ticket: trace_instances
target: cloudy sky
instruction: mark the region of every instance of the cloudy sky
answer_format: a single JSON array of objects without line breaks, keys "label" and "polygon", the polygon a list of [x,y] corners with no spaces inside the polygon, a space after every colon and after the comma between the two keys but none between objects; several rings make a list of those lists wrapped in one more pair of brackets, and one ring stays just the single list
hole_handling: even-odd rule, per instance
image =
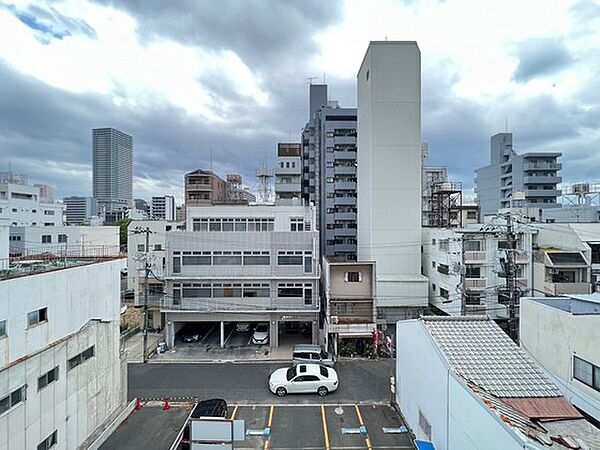
[{"label": "cloudy sky", "polygon": [[59,1],[39,2],[0,0],[0,169],[27,173],[33,181],[55,185],[56,196],[91,195],[91,128],[113,126],[134,136],[134,195],[141,198],[170,193],[182,198],[183,173],[194,169],[211,167],[219,174],[240,171],[248,185],[253,186],[255,168],[263,158],[273,164],[277,141],[299,140],[300,129],[307,120],[307,77],[326,77],[331,98],[348,107],[356,106],[355,77],[369,40],[417,40],[422,51],[423,103],[423,140],[429,143],[432,163],[448,165],[451,175],[469,188],[473,185],[473,169],[488,163],[489,137],[508,128],[519,151],[551,150],[563,152],[563,178],[567,182],[600,180],[600,5],[598,1],[513,0],[491,1],[444,1],[202,0]]}]

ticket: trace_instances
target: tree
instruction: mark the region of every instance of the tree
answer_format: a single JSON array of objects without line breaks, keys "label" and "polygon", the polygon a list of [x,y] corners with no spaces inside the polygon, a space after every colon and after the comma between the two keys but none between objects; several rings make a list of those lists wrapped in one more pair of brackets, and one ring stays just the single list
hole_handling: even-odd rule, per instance
[{"label": "tree", "polygon": [[121,247],[125,248],[127,247],[128,227],[132,220],[132,219],[127,218],[119,220],[115,224],[115,225],[120,227],[120,243]]}]

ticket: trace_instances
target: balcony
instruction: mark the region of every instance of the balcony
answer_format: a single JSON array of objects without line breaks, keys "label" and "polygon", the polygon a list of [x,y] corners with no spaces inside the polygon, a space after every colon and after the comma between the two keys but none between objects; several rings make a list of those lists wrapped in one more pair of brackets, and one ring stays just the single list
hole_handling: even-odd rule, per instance
[{"label": "balcony", "polygon": [[357,156],[357,152],[353,151],[336,151],[335,154],[335,159],[346,160],[356,160]]},{"label": "balcony", "polygon": [[558,189],[525,189],[524,192],[526,197],[557,197],[561,195],[562,195],[562,191]]},{"label": "balcony", "polygon": [[357,234],[357,229],[355,228],[338,228],[334,230],[333,236],[346,237],[350,237],[358,235]]},{"label": "balcony", "polygon": [[465,285],[467,288],[474,289],[483,289],[486,287],[487,281],[485,278],[465,278]]},{"label": "balcony", "polygon": [[275,191],[278,192],[290,192],[288,193],[300,192],[301,188],[301,185],[299,181],[296,183],[276,183],[275,186]]},{"label": "balcony", "polygon": [[337,253],[355,253],[357,252],[357,248],[356,244],[335,244],[334,247],[334,252]]},{"label": "balcony", "polygon": [[464,255],[465,262],[482,262],[486,260],[486,252],[484,251],[466,251],[465,250]]},{"label": "balcony", "polygon": [[356,182],[352,182],[348,181],[346,182],[340,181],[342,182],[334,182],[334,189],[337,190],[356,190],[357,185]]},{"label": "balcony", "polygon": [[343,206],[355,206],[357,203],[357,198],[355,197],[335,197],[333,203],[334,205]]},{"label": "balcony", "polygon": [[356,173],[356,167],[354,166],[338,166],[334,167],[334,174],[338,175],[355,175]]},{"label": "balcony", "polygon": [[562,164],[560,163],[524,163],[523,165],[523,169],[527,171],[532,170],[561,170],[562,168]]},{"label": "balcony", "polygon": [[562,177],[558,176],[525,176],[523,179],[524,184],[557,184],[562,182]]},{"label": "balcony", "polygon": [[335,213],[334,214],[334,219],[337,220],[353,220],[355,221],[357,217],[357,213],[355,212],[337,212]]},{"label": "balcony", "polygon": [[572,283],[560,283],[544,282],[544,291],[549,294],[557,296],[564,294],[589,294],[591,291],[591,283],[586,282]]}]

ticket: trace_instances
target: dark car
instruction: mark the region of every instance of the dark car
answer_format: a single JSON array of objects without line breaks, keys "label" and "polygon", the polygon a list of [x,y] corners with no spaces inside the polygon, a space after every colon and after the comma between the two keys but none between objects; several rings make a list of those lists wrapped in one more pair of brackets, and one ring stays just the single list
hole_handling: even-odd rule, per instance
[{"label": "dark car", "polygon": [[[208,400],[200,401],[195,406],[190,417],[192,419],[198,419],[202,417],[216,417],[227,418],[227,402],[223,399],[210,399]],[[190,438],[189,421],[184,430],[182,441],[181,450],[190,450]]]}]

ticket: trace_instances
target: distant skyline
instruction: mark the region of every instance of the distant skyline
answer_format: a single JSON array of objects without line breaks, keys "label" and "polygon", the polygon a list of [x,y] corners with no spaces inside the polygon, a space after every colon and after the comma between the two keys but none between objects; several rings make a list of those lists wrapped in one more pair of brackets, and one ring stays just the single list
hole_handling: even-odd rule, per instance
[{"label": "distant skyline", "polygon": [[92,194],[92,128],[113,127],[135,137],[133,198],[150,199],[152,195],[173,195],[182,202],[184,173],[200,168],[212,169],[221,176],[240,171],[247,185],[255,186],[255,170],[261,160],[275,164],[277,142],[300,141],[300,131],[308,118],[308,76],[328,83],[331,97],[346,107],[356,107],[355,76],[370,40],[417,40],[422,53],[423,141],[429,144],[431,164],[448,165],[449,176],[472,190],[475,169],[488,163],[490,136],[506,129],[514,134],[516,151],[561,151],[564,182],[599,181],[600,157],[600,3],[596,1],[413,1],[329,2],[315,1],[195,1],[163,2],[156,0],[39,2],[0,0],[0,169],[26,173],[31,181],[54,185],[56,197]]}]

